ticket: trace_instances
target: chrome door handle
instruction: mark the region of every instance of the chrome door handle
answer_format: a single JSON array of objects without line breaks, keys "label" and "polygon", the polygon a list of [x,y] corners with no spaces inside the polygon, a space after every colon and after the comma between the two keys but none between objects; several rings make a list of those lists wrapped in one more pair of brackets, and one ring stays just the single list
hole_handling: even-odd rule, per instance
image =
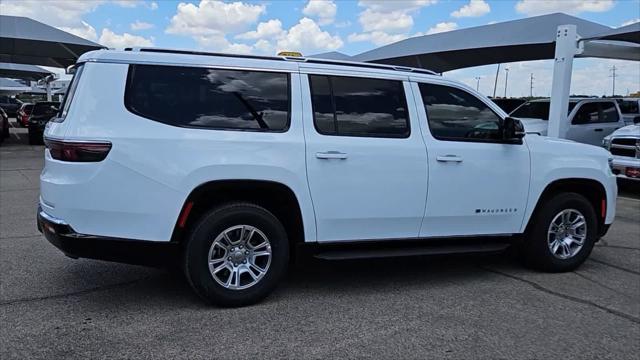
[{"label": "chrome door handle", "polygon": [[317,152],[316,154],[316,158],[321,159],[338,159],[342,160],[347,159],[347,155],[348,154],[337,151],[329,151],[325,152]]},{"label": "chrome door handle", "polygon": [[460,157],[456,155],[446,155],[442,156],[437,156],[436,159],[439,162],[455,162],[459,163],[463,161],[462,157]]}]

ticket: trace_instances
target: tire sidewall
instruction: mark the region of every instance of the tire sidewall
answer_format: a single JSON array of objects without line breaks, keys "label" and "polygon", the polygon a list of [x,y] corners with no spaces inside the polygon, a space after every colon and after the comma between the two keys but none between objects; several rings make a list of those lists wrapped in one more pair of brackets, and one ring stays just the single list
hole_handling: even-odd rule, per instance
[{"label": "tire sidewall", "polygon": [[[191,233],[185,252],[185,271],[191,284],[198,294],[206,300],[221,306],[240,306],[252,304],[264,298],[274,289],[286,270],[289,256],[289,249],[287,235],[285,229],[275,216],[265,209],[251,204],[235,204],[216,209],[203,216]],[[210,273],[208,263],[209,250],[215,238],[225,230],[236,225],[251,225],[263,232],[269,240],[272,252],[271,262],[268,271],[258,283],[246,289],[240,290],[230,290],[217,283]]]},{"label": "tire sidewall", "polygon": [[[545,203],[537,216],[532,231],[526,240],[529,254],[529,257],[533,257],[530,262],[547,271],[557,272],[573,270],[584,262],[590,254],[597,239],[597,216],[593,207],[588,200],[581,195],[574,193],[566,193],[555,196]],[[550,250],[548,244],[548,230],[552,220],[562,211],[566,209],[574,209],[578,211],[585,217],[587,228],[587,235],[583,246],[577,254],[570,258],[566,259],[557,258]]]}]

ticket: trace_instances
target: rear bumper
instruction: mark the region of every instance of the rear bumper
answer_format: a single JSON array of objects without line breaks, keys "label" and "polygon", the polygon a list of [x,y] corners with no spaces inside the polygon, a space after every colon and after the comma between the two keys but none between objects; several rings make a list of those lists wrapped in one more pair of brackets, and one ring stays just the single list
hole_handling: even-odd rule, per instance
[{"label": "rear bumper", "polygon": [[176,264],[179,259],[180,247],[178,243],[172,242],[159,242],[95,236],[77,233],[63,220],[52,217],[46,213],[38,205],[37,222],[38,229],[49,242],[60,250],[66,255],[73,258],[87,258],[131,264],[153,266],[171,266]]}]

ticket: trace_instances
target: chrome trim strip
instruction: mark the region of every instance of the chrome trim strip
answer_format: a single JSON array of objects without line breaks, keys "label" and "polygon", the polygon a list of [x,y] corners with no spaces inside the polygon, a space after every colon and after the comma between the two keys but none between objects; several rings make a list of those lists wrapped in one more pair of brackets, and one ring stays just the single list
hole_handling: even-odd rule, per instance
[{"label": "chrome trim strip", "polygon": [[64,221],[64,220],[56,218],[48,214],[42,210],[39,213],[41,217],[42,217],[46,220],[57,225],[59,225],[68,226],[69,224]]}]

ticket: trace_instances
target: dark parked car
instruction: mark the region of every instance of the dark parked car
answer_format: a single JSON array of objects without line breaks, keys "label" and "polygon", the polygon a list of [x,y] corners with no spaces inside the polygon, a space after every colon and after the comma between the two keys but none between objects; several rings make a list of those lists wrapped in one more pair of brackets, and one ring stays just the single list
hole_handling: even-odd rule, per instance
[{"label": "dark parked car", "polygon": [[43,132],[48,121],[57,114],[60,103],[58,102],[39,102],[34,105],[30,118],[29,116],[28,133],[29,144],[33,145],[38,144],[43,144]]},{"label": "dark parked car", "polygon": [[4,140],[4,138],[9,137],[9,126],[8,117],[6,113],[3,109],[4,108],[0,107],[0,145]]},{"label": "dark parked car", "polygon": [[525,99],[515,98],[493,98],[492,101],[508,114],[510,113],[521,105],[525,103],[526,101]]},{"label": "dark parked car", "polygon": [[23,103],[22,105],[17,112],[16,118],[18,125],[22,126],[23,127],[27,127],[28,125],[28,120],[31,113],[34,105],[30,103]]},{"label": "dark parked car", "polygon": [[0,107],[2,107],[7,114],[8,116],[15,117],[18,110],[22,104],[23,103],[19,100],[6,95],[4,96],[0,96]]}]

